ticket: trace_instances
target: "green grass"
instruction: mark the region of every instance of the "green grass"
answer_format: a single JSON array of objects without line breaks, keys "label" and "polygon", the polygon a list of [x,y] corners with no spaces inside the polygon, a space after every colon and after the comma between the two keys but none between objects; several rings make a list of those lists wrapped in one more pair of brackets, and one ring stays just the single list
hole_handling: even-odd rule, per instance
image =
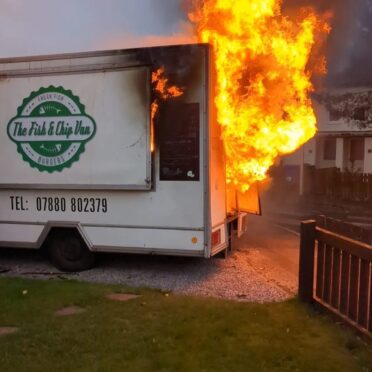
[{"label": "green grass", "polygon": [[[0,326],[15,326],[21,329],[15,334],[0,337],[0,371],[9,371],[206,371],[365,371],[372,370],[371,346],[366,345],[355,335],[294,300],[276,304],[261,305],[181,296],[146,290],[129,290],[122,287],[108,286],[56,280],[38,281],[2,278],[0,282]],[[107,301],[105,294],[119,290],[134,293],[141,293],[142,297],[125,302]],[[67,305],[77,305],[87,309],[84,313],[66,317],[56,317],[53,312]],[[22,290],[27,290],[27,295],[22,294]]]}]

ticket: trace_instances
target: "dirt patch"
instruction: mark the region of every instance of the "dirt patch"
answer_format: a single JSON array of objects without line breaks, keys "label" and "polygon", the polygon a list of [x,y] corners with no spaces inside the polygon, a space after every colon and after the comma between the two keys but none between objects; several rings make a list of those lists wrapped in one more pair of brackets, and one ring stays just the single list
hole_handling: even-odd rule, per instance
[{"label": "dirt patch", "polygon": [[86,310],[82,308],[77,306],[68,306],[70,307],[65,307],[58,310],[55,313],[56,316],[67,316],[79,314],[85,311]]},{"label": "dirt patch", "polygon": [[141,297],[140,295],[124,293],[111,293],[106,296],[108,299],[116,301],[126,301],[134,299]]},{"label": "dirt patch", "polygon": [[0,337],[3,336],[16,333],[18,330],[18,328],[16,327],[0,327]]}]

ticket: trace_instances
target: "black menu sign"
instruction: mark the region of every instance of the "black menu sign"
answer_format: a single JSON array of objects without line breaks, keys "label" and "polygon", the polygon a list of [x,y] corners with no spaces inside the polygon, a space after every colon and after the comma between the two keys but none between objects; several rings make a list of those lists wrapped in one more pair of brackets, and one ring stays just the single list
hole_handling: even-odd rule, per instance
[{"label": "black menu sign", "polygon": [[200,158],[199,140],[200,136],[199,107],[199,103],[187,103],[168,101],[161,109],[157,125],[159,125],[159,132],[158,141],[160,149],[160,180],[177,181],[199,181],[200,177],[200,172],[199,168]]}]

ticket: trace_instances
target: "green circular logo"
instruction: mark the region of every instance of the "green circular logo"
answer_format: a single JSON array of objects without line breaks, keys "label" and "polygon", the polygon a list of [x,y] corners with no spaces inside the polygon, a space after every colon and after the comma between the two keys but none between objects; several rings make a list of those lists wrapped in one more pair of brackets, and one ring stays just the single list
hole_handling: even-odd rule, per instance
[{"label": "green circular logo", "polygon": [[36,92],[32,92],[29,97],[25,99],[17,111],[17,116],[10,120],[7,127],[7,132],[10,139],[17,144],[18,151],[29,164],[40,171],[46,171],[50,173],[57,171],[62,171],[65,167],[70,167],[72,163],[79,160],[80,154],[84,152],[86,143],[93,138],[96,132],[96,124],[93,118],[85,113],[85,108],[77,96],[73,95],[71,91],[60,87],[51,86],[47,88],[41,88]]}]

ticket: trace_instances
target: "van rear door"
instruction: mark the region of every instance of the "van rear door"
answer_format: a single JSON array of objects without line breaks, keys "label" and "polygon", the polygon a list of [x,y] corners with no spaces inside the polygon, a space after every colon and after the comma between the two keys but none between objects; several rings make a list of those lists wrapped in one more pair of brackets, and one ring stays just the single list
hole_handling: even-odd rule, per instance
[{"label": "van rear door", "polygon": [[250,186],[248,191],[244,193],[237,191],[237,208],[239,212],[245,212],[251,214],[257,215],[261,215],[261,205],[259,191],[258,182]]}]

